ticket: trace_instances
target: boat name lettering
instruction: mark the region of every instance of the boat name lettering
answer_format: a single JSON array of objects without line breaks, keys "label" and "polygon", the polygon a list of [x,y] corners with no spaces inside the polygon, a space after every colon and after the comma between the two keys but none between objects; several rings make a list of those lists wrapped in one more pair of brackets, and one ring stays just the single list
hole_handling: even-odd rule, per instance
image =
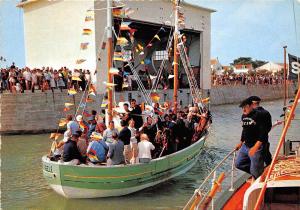
[{"label": "boat name lettering", "polygon": [[44,165],[44,169],[45,171],[53,173],[52,168],[52,166],[50,165]]}]

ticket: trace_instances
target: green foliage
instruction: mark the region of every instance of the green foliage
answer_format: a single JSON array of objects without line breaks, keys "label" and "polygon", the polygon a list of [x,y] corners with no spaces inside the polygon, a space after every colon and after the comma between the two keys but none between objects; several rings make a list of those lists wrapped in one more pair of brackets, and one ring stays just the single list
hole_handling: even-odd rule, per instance
[{"label": "green foliage", "polygon": [[249,57],[240,57],[236,59],[230,64],[233,65],[241,64],[245,65],[248,64],[252,64],[252,65],[254,69],[267,63],[266,61],[259,60],[255,60],[255,61],[251,59],[253,58]]}]

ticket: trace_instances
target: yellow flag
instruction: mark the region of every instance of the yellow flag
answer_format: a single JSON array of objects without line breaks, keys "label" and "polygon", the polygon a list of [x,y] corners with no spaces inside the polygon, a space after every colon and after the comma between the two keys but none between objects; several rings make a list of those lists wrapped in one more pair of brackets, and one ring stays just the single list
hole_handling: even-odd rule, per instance
[{"label": "yellow flag", "polygon": [[69,107],[75,105],[72,103],[65,103],[65,107]]},{"label": "yellow flag", "polygon": [[157,34],[153,37],[159,40],[160,41],[162,40],[160,38]]},{"label": "yellow flag", "polygon": [[72,88],[68,90],[68,92],[70,95],[74,95],[78,92],[74,89]]}]

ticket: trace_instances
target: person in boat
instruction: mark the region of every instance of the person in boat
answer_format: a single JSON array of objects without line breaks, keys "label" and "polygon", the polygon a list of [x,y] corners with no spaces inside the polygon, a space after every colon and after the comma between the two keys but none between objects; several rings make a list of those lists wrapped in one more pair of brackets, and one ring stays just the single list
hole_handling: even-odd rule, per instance
[{"label": "person in boat", "polygon": [[90,138],[90,135],[93,134],[91,133],[95,131],[97,123],[95,119],[95,116],[93,115],[89,117],[88,120],[88,127],[87,138]]},{"label": "person in boat", "polygon": [[93,132],[90,137],[92,141],[89,144],[87,150],[87,156],[89,161],[94,164],[106,162],[106,156],[109,149],[108,145],[103,141],[103,137],[99,133]]},{"label": "person in boat", "polygon": [[147,135],[148,134],[141,134],[141,140],[138,144],[138,155],[139,163],[148,163],[150,162],[152,158],[151,154],[151,150],[153,150],[155,149],[154,145],[150,142],[149,143],[149,139]]},{"label": "person in boat", "polygon": [[107,164],[108,166],[112,165],[116,165],[123,164],[125,163],[125,159],[123,151],[124,151],[124,145],[122,141],[120,140],[119,139],[117,133],[113,133],[112,137],[113,139],[112,145],[111,143],[109,146],[109,148],[107,156]]},{"label": "person in boat", "polygon": [[84,163],[85,161],[81,154],[80,153],[78,149],[77,144],[79,136],[79,134],[77,133],[73,134],[72,133],[71,139],[70,137],[64,145],[63,154],[63,160],[64,162],[68,162],[71,164],[75,164],[75,165],[80,163]]},{"label": "person in boat", "polygon": [[236,168],[246,172],[252,175],[253,180],[258,178],[262,173],[264,169],[263,150],[263,144],[265,144],[265,139],[260,139],[261,135],[261,126],[258,120],[258,112],[251,107],[252,101],[246,98],[239,106],[243,109],[242,122],[242,126],[243,128],[241,138],[241,142],[235,147],[239,152],[236,162]]},{"label": "person in boat", "polygon": [[76,121],[73,120],[73,116],[72,115],[68,115],[67,118],[67,130],[71,130],[71,134],[74,135],[72,134],[76,134],[77,131],[80,130],[79,125]]},{"label": "person in boat", "polygon": [[126,165],[130,163],[131,155],[130,138],[131,140],[131,132],[128,127],[125,120],[121,120],[120,125],[121,123],[122,129],[119,134],[119,139],[123,142],[124,146],[124,153]]},{"label": "person in boat", "polygon": [[171,120],[168,127],[170,131],[170,135],[169,148],[171,152],[172,154],[172,152],[176,152],[178,149],[178,142],[179,144],[178,135],[178,131],[179,133],[177,122],[176,123],[177,119],[177,118],[176,114],[171,114]]},{"label": "person in boat", "polygon": [[102,136],[103,134],[103,132],[107,129],[105,124],[104,122],[104,118],[99,115],[97,118],[97,123],[95,131],[101,134]]},{"label": "person in boat", "polygon": [[135,128],[138,129],[143,125],[142,112],[141,107],[138,105],[137,104],[135,99],[131,99],[130,103],[132,111],[131,109],[130,114],[131,118],[135,121]]},{"label": "person in boat", "polygon": [[109,144],[111,144],[113,140],[112,137],[112,135],[113,133],[117,133],[119,136],[119,133],[117,129],[116,129],[114,125],[114,121],[110,121],[108,127],[103,133],[103,140],[109,147]]},{"label": "person in boat", "polygon": [[80,153],[83,158],[86,159],[87,155],[86,155],[88,144],[88,142],[85,134],[81,131],[77,131],[77,132],[79,136],[77,143],[77,146]]},{"label": "person in boat", "polygon": [[79,126],[81,131],[86,135],[87,135],[88,131],[88,124],[85,120],[84,122],[82,115],[77,115],[76,118],[76,120]]},{"label": "person in boat", "polygon": [[269,138],[268,134],[271,130],[272,126],[272,118],[270,113],[260,105],[261,100],[262,99],[257,96],[251,96],[247,99],[253,102],[252,103],[251,105],[253,109],[257,111],[258,115],[258,120],[260,124],[261,122],[262,130],[261,135],[263,135],[259,138],[264,138],[266,143],[264,145],[264,150],[263,155],[266,166],[270,165],[272,160],[272,155],[270,152],[269,147],[270,149],[270,144],[268,138]]},{"label": "person in boat", "polygon": [[147,135],[152,143],[154,141],[157,130],[157,122],[153,124],[152,118],[149,115],[146,119],[146,121],[143,125],[139,130],[143,133],[147,134]]},{"label": "person in boat", "polygon": [[131,115],[130,117],[130,112],[128,103],[124,103],[123,106],[125,112],[122,116],[122,120],[124,120],[128,126],[130,119],[132,119]]},{"label": "person in boat", "polygon": [[131,149],[131,153],[132,155],[130,159],[130,163],[134,164],[135,162],[136,164],[137,153],[138,155],[137,150],[137,141],[136,134],[137,132],[134,126],[135,123],[133,119],[132,118],[129,122],[129,126],[128,127],[131,132],[130,145]]}]

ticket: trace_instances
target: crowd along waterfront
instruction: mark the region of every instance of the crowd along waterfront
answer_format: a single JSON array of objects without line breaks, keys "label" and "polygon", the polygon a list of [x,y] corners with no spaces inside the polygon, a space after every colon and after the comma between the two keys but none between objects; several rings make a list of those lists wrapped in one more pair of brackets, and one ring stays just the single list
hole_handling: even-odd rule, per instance
[{"label": "crowd along waterfront", "polygon": [[[43,178],[41,166],[41,156],[48,150],[51,143],[48,138],[49,134],[41,135],[34,135],[2,136],[2,150],[1,154],[2,164],[2,193],[1,208],[6,209],[80,209],[86,208],[109,209],[181,209],[193,192],[203,180],[214,165],[225,156],[240,139],[241,126],[240,122],[241,110],[237,105],[223,105],[221,106],[213,106],[212,111],[214,115],[211,132],[201,157],[193,168],[187,173],[155,187],[144,190],[127,196],[112,198],[90,199],[66,199],[58,195],[50,189]],[[271,112],[273,121],[279,120],[282,113],[282,101],[271,101],[262,103],[263,106]],[[282,130],[282,126],[277,126],[270,134],[271,149],[273,152]],[[298,129],[300,122],[297,118],[293,122],[288,134],[287,139],[294,139],[299,133]],[[224,170],[230,170],[230,165]]]}]

